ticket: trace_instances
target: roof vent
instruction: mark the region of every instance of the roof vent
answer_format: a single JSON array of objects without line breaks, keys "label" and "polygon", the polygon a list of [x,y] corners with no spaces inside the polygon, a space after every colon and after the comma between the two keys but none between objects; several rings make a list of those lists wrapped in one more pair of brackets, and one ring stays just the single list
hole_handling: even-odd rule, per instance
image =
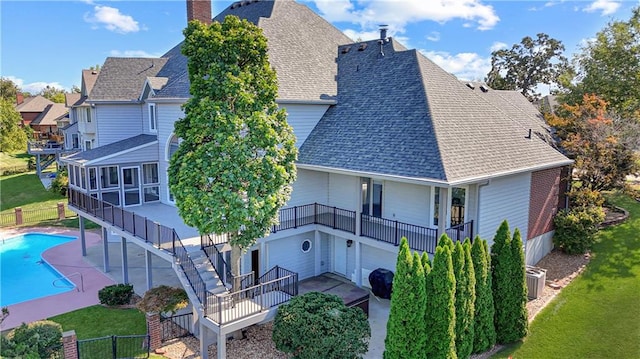
[{"label": "roof vent", "polygon": [[468,82],[467,84],[466,82],[466,86],[473,90],[474,88],[475,90],[475,86],[472,82]]},{"label": "roof vent", "polygon": [[351,46],[346,46],[342,48],[341,51],[342,54],[345,54],[349,52],[351,48]]},{"label": "roof vent", "polygon": [[481,85],[480,88],[481,91],[486,93],[487,91],[488,93],[489,89],[487,86],[483,85]]},{"label": "roof vent", "polygon": [[91,74],[94,75],[98,74],[97,73],[97,71],[96,70],[92,70]]},{"label": "roof vent", "polygon": [[524,139],[531,139],[532,137],[532,129],[529,129],[528,131],[528,135],[524,137],[526,138]]},{"label": "roof vent", "polygon": [[367,43],[361,43],[359,47],[358,46],[358,51],[364,51],[367,47]]},{"label": "roof vent", "polygon": [[240,6],[241,6],[240,2],[236,2],[234,3],[229,7],[232,9],[234,9]]}]

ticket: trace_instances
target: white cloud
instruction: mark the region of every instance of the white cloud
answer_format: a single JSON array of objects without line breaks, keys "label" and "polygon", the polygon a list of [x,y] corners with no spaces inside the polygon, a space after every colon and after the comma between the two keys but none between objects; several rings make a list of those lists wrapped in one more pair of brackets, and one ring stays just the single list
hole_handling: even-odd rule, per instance
[{"label": "white cloud", "polygon": [[12,76],[7,76],[5,77],[14,82],[23,92],[28,92],[32,94],[37,94],[43,89],[48,86],[60,89],[65,90],[64,86],[57,82],[34,82],[25,84],[23,79]]},{"label": "white cloud", "polygon": [[158,57],[162,54],[157,54],[149,53],[143,50],[123,50],[125,51],[117,50],[112,50],[109,52],[109,56],[114,57]]},{"label": "white cloud", "polygon": [[107,6],[96,5],[94,8],[94,13],[90,15],[89,13],[85,14],[84,19],[87,22],[93,24],[93,28],[98,28],[101,24],[108,30],[124,34],[131,32],[137,32],[141,29],[137,21],[134,20],[132,16],[128,15],[122,14],[119,9]]},{"label": "white cloud", "polygon": [[432,41],[436,42],[440,40],[440,33],[436,31],[432,31],[429,35],[426,36],[426,39]]},{"label": "white cloud", "polygon": [[465,26],[475,27],[481,30],[487,30],[493,28],[500,20],[492,6],[483,4],[481,0],[433,0],[373,1],[367,2],[356,0],[315,0],[314,2],[325,19],[331,22],[347,22],[358,24],[364,29],[370,29],[382,23],[387,24],[398,32],[403,32],[406,24],[419,22],[427,20],[443,23],[456,19],[465,20]]},{"label": "white cloud", "polygon": [[621,5],[619,2],[610,0],[596,0],[588,6],[583,9],[583,11],[588,12],[601,12],[602,16],[610,15],[616,12]]},{"label": "white cloud", "polygon": [[347,29],[343,31],[344,34],[355,42],[359,40],[362,41],[366,41],[370,40],[377,39],[381,36],[380,35],[379,31],[374,30],[370,31],[360,31],[352,29]]},{"label": "white cloud", "polygon": [[491,45],[490,50],[492,52],[508,48],[508,45],[505,43],[496,41]]},{"label": "white cloud", "polygon": [[490,62],[490,58],[484,58],[476,53],[465,53],[451,54],[447,52],[437,51],[429,51],[421,50],[419,51],[445,70],[455,75],[459,80],[482,81],[491,68]]}]

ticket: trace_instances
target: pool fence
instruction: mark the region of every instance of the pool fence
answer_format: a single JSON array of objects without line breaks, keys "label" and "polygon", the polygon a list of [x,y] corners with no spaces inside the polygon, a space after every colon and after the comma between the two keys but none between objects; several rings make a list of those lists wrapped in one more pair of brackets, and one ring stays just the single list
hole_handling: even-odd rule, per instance
[{"label": "pool fence", "polygon": [[68,209],[68,206],[64,203],[60,202],[55,206],[45,208],[27,209],[22,209],[21,207],[17,207],[11,212],[0,213],[0,227],[16,226],[40,223],[40,222],[52,220],[63,220],[67,218],[73,218],[78,217],[76,213]]}]

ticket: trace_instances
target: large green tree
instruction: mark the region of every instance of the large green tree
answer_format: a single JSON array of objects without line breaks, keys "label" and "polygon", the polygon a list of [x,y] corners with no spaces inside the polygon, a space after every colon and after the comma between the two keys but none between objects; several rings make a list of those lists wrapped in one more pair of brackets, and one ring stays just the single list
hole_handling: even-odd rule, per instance
[{"label": "large green tree", "polygon": [[39,94],[53,102],[58,103],[64,103],[65,101],[65,91],[64,89],[60,89],[52,86],[47,85],[46,87],[41,90]]},{"label": "large green tree", "polygon": [[559,75],[565,72],[568,66],[568,61],[562,54],[564,50],[564,44],[544,33],[539,33],[535,39],[528,36],[524,37],[519,44],[514,44],[511,49],[502,49],[492,52],[491,63],[492,67],[485,80],[490,87],[500,90],[518,90],[531,101],[540,97],[535,88],[540,84],[557,84]]},{"label": "large green tree", "polygon": [[0,102],[0,112],[1,116],[0,129],[0,152],[10,153],[18,151],[25,151],[26,149],[27,137],[25,132],[19,125],[22,119],[20,115],[16,110],[13,102],[8,100],[2,99]]},{"label": "large green tree", "polygon": [[11,80],[7,78],[0,77],[0,99],[8,101],[12,103],[16,103],[16,94],[20,91],[17,85]]},{"label": "large green tree", "polygon": [[490,262],[489,264],[490,257],[486,251],[487,246],[486,241],[477,236],[474,241],[472,246],[471,253],[475,276],[475,292],[476,296],[474,306],[474,336],[473,353],[479,353],[484,352],[495,346],[496,337],[494,321],[494,313],[495,313],[491,283]]},{"label": "large green tree", "polygon": [[594,39],[587,42],[574,59],[575,71],[574,76],[568,76],[563,83],[566,92],[561,99],[572,105],[580,102],[585,94],[594,94],[608,102],[611,109],[626,119],[635,118],[636,120],[640,119],[640,59],[640,7],[634,7],[631,17],[628,21],[612,21],[596,35]]},{"label": "large green tree", "polygon": [[277,106],[277,77],[268,60],[267,41],[260,28],[249,22],[228,15],[222,23],[213,21],[209,26],[193,20],[184,31],[185,39],[181,50],[187,58],[191,98],[183,105],[185,117],[175,122],[175,134],[183,140],[171,160],[169,170],[169,184],[180,214],[185,223],[198,229],[201,234],[227,233],[232,250],[232,275],[239,275],[241,253],[254,244],[257,239],[266,235],[278,220],[278,211],[290,197],[292,183],[296,177],[295,161],[297,154],[294,134],[286,119],[286,112]]},{"label": "large green tree", "polygon": [[383,357],[387,359],[418,358],[424,354],[426,340],[424,319],[426,305],[424,268],[417,252],[412,256],[407,240],[403,236],[399,249],[393,283],[393,288],[389,318],[387,322],[387,333],[385,341],[385,351]]},{"label": "large green tree", "polygon": [[425,357],[430,358],[457,358],[456,354],[455,337],[455,293],[456,281],[454,275],[450,249],[448,245],[445,245],[436,247],[436,252],[434,256],[432,269],[429,274],[427,293],[429,311],[426,319],[427,333],[427,349]]}]

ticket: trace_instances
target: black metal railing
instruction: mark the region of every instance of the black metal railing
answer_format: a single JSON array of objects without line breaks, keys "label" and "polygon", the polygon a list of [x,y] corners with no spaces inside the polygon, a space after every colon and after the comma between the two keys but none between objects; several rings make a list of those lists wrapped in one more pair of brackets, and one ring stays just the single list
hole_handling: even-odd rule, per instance
[{"label": "black metal railing", "polygon": [[180,239],[172,228],[162,225],[147,218],[128,211],[114,205],[71,188],[67,190],[69,205],[70,205],[109,223],[158,248],[174,254],[175,250],[175,245]]},{"label": "black metal railing", "polygon": [[198,268],[193,261],[181,241],[179,241],[175,248],[175,255],[177,264],[179,264],[187,280],[202,306],[206,309],[207,301],[207,290],[206,285],[198,270]]},{"label": "black metal railing", "polygon": [[204,251],[216,274],[223,284],[229,285],[233,285],[233,276],[229,264],[225,261],[224,256],[219,250],[216,245],[215,238],[220,236],[214,235],[215,236],[207,235],[201,235],[202,250]]},{"label": "black metal railing", "polygon": [[279,224],[272,227],[272,233],[288,229],[298,228],[303,226],[315,224],[322,225],[335,229],[355,234],[356,222],[356,212],[339,208],[316,203],[309,204],[281,209],[279,213]]},{"label": "black metal railing", "polygon": [[161,340],[164,342],[172,339],[185,337],[194,335],[193,334],[191,329],[193,324],[193,313],[187,313],[185,314],[169,316],[160,315],[160,322],[162,337],[161,335]]},{"label": "black metal railing", "polygon": [[[212,294],[208,295],[205,315],[214,321],[221,325],[240,320],[259,313],[279,305],[288,301],[298,293],[298,274],[279,267],[275,267],[262,276],[266,281],[262,282],[253,286],[229,293],[220,295]],[[267,278],[275,278],[267,281]]]},{"label": "black metal railing", "polygon": [[437,242],[437,230],[432,228],[424,227],[388,219],[370,216],[363,213],[361,216],[361,236],[371,238],[396,245],[399,245],[401,237],[406,237],[408,241],[410,248],[421,251],[425,251],[429,253],[434,253]]},{"label": "black metal railing", "polygon": [[471,221],[453,226],[450,228],[446,229],[446,233],[454,242],[458,241],[459,242],[463,242],[467,238],[473,239],[473,227],[474,223],[472,219]]}]

